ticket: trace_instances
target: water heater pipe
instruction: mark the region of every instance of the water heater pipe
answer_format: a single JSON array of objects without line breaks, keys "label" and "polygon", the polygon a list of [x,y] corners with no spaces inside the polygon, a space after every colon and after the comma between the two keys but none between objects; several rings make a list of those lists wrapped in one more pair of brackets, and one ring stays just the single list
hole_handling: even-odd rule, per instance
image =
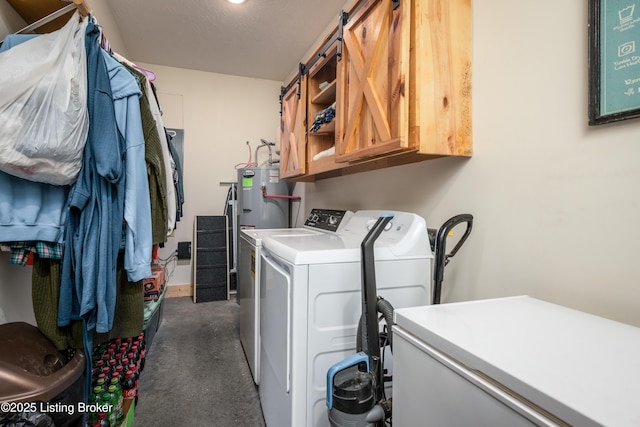
[{"label": "water heater pipe", "polygon": [[302,198],[299,196],[276,195],[274,194],[267,194],[266,187],[264,184],[262,187],[262,194],[264,198],[284,199],[299,200]]}]

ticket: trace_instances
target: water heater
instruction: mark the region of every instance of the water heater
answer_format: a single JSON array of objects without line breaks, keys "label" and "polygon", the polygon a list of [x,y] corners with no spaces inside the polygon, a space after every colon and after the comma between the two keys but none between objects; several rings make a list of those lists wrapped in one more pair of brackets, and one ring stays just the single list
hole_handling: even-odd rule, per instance
[{"label": "water heater", "polygon": [[280,178],[280,172],[278,167],[251,167],[238,169],[238,225],[239,229],[248,228],[289,228],[289,198],[280,198],[276,196],[289,196],[288,182]]}]

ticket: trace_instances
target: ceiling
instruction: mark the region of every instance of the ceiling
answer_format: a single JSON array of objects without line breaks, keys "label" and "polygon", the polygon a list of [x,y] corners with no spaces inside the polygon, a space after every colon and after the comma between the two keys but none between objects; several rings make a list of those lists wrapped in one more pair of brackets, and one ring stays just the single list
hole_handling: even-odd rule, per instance
[{"label": "ceiling", "polygon": [[[328,26],[338,22],[339,13],[346,0],[248,0],[243,5],[230,4],[225,0],[110,0],[105,2],[111,11],[126,46],[128,57],[139,62],[264,79],[283,81],[301,61],[308,59],[304,57]],[[33,5],[52,1],[60,7],[68,4],[57,0],[7,0]],[[39,16],[44,16],[51,11],[46,11]]]}]

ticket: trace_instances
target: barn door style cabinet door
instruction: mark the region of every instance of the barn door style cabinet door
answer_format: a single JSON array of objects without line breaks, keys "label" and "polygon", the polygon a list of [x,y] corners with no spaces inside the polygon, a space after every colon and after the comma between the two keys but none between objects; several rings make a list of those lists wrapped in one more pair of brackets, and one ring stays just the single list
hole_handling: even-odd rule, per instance
[{"label": "barn door style cabinet door", "polygon": [[368,0],[349,18],[343,29],[343,55],[339,65],[338,102],[339,126],[337,141],[337,162],[348,162],[413,149],[408,143],[409,113],[408,84],[410,76],[410,19],[411,5],[409,0],[402,0],[398,3],[388,0]]},{"label": "barn door style cabinet door", "polygon": [[413,0],[412,15],[413,34],[411,40],[411,69],[412,75],[409,88],[410,111],[409,124],[410,144],[418,149],[419,160],[448,156],[470,157],[473,151],[472,146],[472,19],[471,0]]},{"label": "barn door style cabinet door", "polygon": [[282,178],[293,178],[301,176],[306,173],[306,100],[307,80],[305,75],[299,74],[294,81],[289,84],[288,89],[284,87],[281,96],[281,139],[280,174]]}]

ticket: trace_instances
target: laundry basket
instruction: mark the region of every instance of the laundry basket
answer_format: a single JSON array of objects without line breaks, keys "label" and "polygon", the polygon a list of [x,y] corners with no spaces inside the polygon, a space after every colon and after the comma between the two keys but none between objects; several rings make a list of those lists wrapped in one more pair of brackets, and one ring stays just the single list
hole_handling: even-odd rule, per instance
[{"label": "laundry basket", "polygon": [[[83,401],[84,393],[84,377],[85,357],[83,351],[77,351],[69,358],[59,351],[55,347],[36,327],[23,322],[0,324],[0,402],[34,403],[36,405],[12,405],[5,409],[9,409],[13,414],[0,412],[0,426],[9,420],[16,421],[20,416],[17,412],[22,412],[26,416],[30,416],[44,408],[43,414],[49,416],[56,427],[76,425],[83,414],[78,412],[78,403]],[[55,408],[50,411],[46,408]]]}]

